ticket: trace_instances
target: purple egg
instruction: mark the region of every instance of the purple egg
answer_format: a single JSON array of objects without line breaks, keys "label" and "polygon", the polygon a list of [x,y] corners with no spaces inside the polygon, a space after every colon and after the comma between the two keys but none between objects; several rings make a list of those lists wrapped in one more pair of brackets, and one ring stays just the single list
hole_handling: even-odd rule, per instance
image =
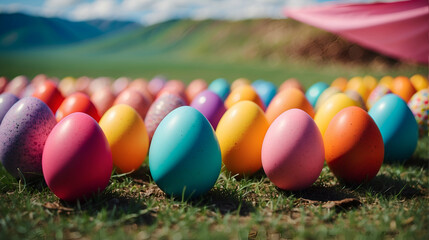
[{"label": "purple egg", "polygon": [[148,84],[148,89],[152,96],[156,96],[159,93],[166,83],[166,79],[165,79],[162,77],[154,77]]},{"label": "purple egg", "polygon": [[202,113],[209,121],[215,130],[218,124],[218,123],[225,112],[226,110],[224,103],[220,97],[215,93],[209,90],[205,90],[197,95],[189,106],[193,107]]},{"label": "purple egg", "polygon": [[9,110],[19,99],[18,97],[11,93],[2,93],[4,94],[0,94],[0,123],[1,123],[4,117]]},{"label": "purple egg", "polygon": [[52,112],[46,104],[37,98],[31,97],[26,97],[15,103],[6,114],[0,126],[0,159],[6,170],[13,176],[17,178],[22,175],[26,178],[33,178],[42,175],[42,156],[44,145],[49,134],[57,122]]},{"label": "purple egg", "polygon": [[160,123],[168,113],[181,106],[185,106],[186,104],[184,100],[178,96],[173,94],[164,94],[156,99],[149,109],[146,115],[145,120],[145,124],[150,140],[151,140],[153,136],[156,129]]}]

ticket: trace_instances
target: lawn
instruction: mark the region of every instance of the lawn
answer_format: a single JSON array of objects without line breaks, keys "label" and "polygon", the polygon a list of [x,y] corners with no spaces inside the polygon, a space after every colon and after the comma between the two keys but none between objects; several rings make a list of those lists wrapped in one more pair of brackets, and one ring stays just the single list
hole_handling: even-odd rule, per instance
[{"label": "lawn", "polygon": [[[314,239],[337,238],[382,239],[386,238],[407,239],[429,239],[429,200],[428,196],[429,136],[420,140],[414,156],[402,165],[384,164],[375,179],[363,185],[351,186],[339,182],[325,165],[318,180],[308,189],[295,192],[283,191],[275,187],[261,171],[251,177],[239,179],[223,171],[214,187],[208,194],[196,199],[176,199],[168,197],[158,188],[151,178],[146,161],[138,171],[127,175],[119,175],[114,173],[106,190],[85,201],[74,203],[60,201],[47,187],[43,181],[25,182],[14,179],[0,165],[0,239],[189,239],[287,239],[291,238]],[[97,58],[47,54],[27,53],[0,56],[0,74],[10,78],[22,74],[32,77],[39,73],[60,77],[88,75],[92,77],[103,76],[117,77],[121,76],[150,78],[158,74],[188,82],[198,77],[210,81],[221,76],[231,81],[241,76],[254,80],[262,78],[279,84],[287,78],[296,77],[307,87],[318,81],[330,82],[340,76],[372,75],[379,78],[385,75],[403,75],[410,76],[416,73],[427,75],[427,67],[413,66],[405,68],[379,68],[371,66],[350,66],[331,63],[321,66],[315,63],[289,62],[274,63],[261,61],[239,62],[217,59],[204,61],[181,56],[128,58],[124,56]]]}]

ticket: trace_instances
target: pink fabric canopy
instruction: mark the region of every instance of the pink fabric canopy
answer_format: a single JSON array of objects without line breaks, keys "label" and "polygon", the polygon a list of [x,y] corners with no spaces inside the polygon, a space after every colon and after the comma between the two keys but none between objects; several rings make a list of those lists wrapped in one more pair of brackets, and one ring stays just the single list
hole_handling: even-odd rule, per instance
[{"label": "pink fabric canopy", "polygon": [[409,60],[421,63],[428,63],[429,59],[429,5],[428,0],[410,0],[406,1],[384,3],[362,4],[338,4],[322,5],[298,9],[285,9],[286,16],[319,28],[335,33],[361,45],[392,57]]}]

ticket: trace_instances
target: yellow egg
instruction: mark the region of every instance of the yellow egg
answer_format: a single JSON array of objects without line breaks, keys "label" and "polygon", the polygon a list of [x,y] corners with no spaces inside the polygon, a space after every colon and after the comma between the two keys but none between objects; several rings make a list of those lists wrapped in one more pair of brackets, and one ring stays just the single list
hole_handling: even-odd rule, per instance
[{"label": "yellow egg", "polygon": [[107,138],[112,154],[113,163],[116,167],[118,171],[123,173],[130,172],[139,168],[145,159],[149,148],[149,138],[143,121],[139,114],[130,106],[123,104],[119,104],[110,108],[103,116],[100,120],[99,124]]},{"label": "yellow egg", "polygon": [[363,82],[367,88],[370,93],[375,87],[376,87],[378,83],[377,84],[377,79],[375,77],[368,75],[363,77]]},{"label": "yellow egg", "polygon": [[227,109],[231,108],[233,105],[241,101],[247,100],[251,101],[255,103],[263,110],[265,110],[265,108],[264,104],[259,96],[252,86],[248,85],[244,85],[237,88],[231,92],[228,96],[225,101],[225,105]]},{"label": "yellow egg", "polygon": [[412,83],[412,84],[417,91],[419,91],[423,89],[428,88],[429,84],[428,79],[422,75],[420,74],[414,74],[410,79]]},{"label": "yellow egg", "polygon": [[393,88],[393,82],[394,78],[390,76],[385,76],[381,78],[379,82],[379,85],[383,85],[387,87],[388,89],[392,90]]},{"label": "yellow egg", "polygon": [[222,155],[222,160],[227,170],[228,170],[234,174],[245,175],[251,175],[260,169],[262,165],[261,158],[261,150],[265,134],[268,130],[269,124],[261,108],[253,102],[249,101],[240,101],[227,110],[221,119],[217,127],[216,132]]},{"label": "yellow egg", "polygon": [[338,112],[347,107],[352,106],[360,106],[358,105],[360,104],[353,100],[344,93],[337,93],[331,97],[323,103],[315,115],[315,122],[323,136],[329,124],[332,119]]},{"label": "yellow egg", "polygon": [[354,77],[350,79],[347,85],[346,90],[353,90],[359,93],[365,102],[368,97],[370,92],[364,82],[363,78],[361,77]]}]

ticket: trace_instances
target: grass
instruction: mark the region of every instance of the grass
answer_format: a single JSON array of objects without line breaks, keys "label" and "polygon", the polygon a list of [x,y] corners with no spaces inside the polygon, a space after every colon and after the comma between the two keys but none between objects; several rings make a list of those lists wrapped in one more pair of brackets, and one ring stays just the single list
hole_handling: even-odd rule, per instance
[{"label": "grass", "polygon": [[73,239],[77,238],[108,239],[260,239],[284,239],[288,238],[309,239],[324,239],[328,238],[345,239],[382,239],[386,238],[405,239],[427,239],[429,235],[429,206],[428,191],[429,137],[420,140],[415,155],[403,165],[392,165],[384,164],[375,179],[365,184],[357,186],[344,185],[335,178],[325,166],[320,177],[313,186],[306,190],[294,192],[278,190],[267,178],[262,171],[251,177],[239,179],[231,176],[226,172],[222,172],[214,187],[208,194],[194,200],[176,199],[166,196],[151,179],[146,163],[138,171],[128,175],[113,175],[106,190],[83,202],[71,203],[61,201],[40,181],[25,184],[16,180],[6,173],[3,167],[0,168],[0,239]]}]

